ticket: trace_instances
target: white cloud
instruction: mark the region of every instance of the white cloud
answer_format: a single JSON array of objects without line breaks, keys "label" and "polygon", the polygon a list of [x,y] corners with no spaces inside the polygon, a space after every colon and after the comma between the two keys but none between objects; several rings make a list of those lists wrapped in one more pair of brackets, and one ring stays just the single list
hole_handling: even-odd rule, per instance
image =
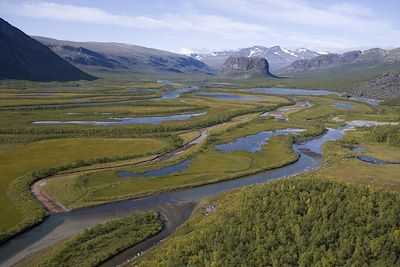
[{"label": "white cloud", "polygon": [[[210,34],[222,36],[224,38],[234,40],[252,40],[253,42],[265,40],[266,37],[280,40],[285,39],[302,40],[304,45],[314,44],[325,45],[329,44],[332,47],[342,47],[346,44],[341,40],[334,40],[321,37],[317,42],[314,37],[308,37],[296,32],[283,32],[277,29],[267,27],[266,24],[258,24],[245,22],[222,16],[192,13],[178,14],[161,14],[156,18],[145,16],[129,16],[116,14],[112,14],[106,11],[97,8],[55,3],[51,2],[35,2],[25,2],[19,5],[9,4],[1,4],[4,10],[21,16],[64,21],[89,23],[147,29],[166,29],[174,31],[189,31],[201,34],[205,34],[208,38]],[[230,0],[238,4],[238,7],[242,6],[244,1]]]},{"label": "white cloud", "polygon": [[[252,45],[259,43],[279,44],[289,46],[303,46],[313,49],[343,50],[350,47],[358,47],[367,44],[365,40],[379,40],[397,45],[400,35],[399,31],[388,21],[378,18],[370,8],[359,4],[344,2],[323,6],[315,2],[307,2],[303,0],[255,0],[251,1],[243,0],[226,0],[222,1],[206,0],[189,2],[184,0],[182,12],[175,8],[175,13],[161,13],[156,16],[136,16],[111,13],[98,8],[56,3],[47,1],[30,1],[17,4],[0,0],[0,9],[5,12],[27,17],[64,21],[116,26],[140,29],[163,30],[183,33],[190,38],[197,37],[202,40],[210,40],[207,45],[213,46],[213,39],[218,38],[227,44]],[[186,46],[191,45],[181,43]],[[204,46],[204,42],[200,45]]]},{"label": "white cloud", "polygon": [[177,53],[185,55],[189,55],[196,52],[195,51],[195,50],[185,47],[181,47],[181,49],[180,47],[178,51],[175,52]]},{"label": "white cloud", "polygon": [[355,3],[350,3],[342,2],[340,3],[336,3],[330,6],[329,5],[329,10],[332,12],[344,15],[345,14],[353,16],[373,16],[374,14],[372,9],[368,7]]},{"label": "white cloud", "polygon": [[287,23],[293,23],[299,25],[305,25],[319,27],[324,27],[341,28],[347,30],[352,30],[369,32],[373,32],[385,30],[394,30],[393,26],[387,21],[374,17],[372,10],[359,4],[349,3],[338,3],[331,5],[324,6],[320,5],[312,5],[308,2],[300,0],[257,0],[253,1],[241,0],[229,0],[219,1],[207,0],[207,3],[225,10],[228,9],[237,13],[246,14],[250,16],[260,18],[266,21],[279,21]]},{"label": "white cloud", "polygon": [[242,34],[242,37],[250,37],[261,33],[265,33],[268,29],[264,26],[234,20],[226,17],[211,15],[187,14],[189,15],[175,14],[160,15],[160,17],[154,18],[146,16],[131,16],[112,14],[97,8],[63,4],[59,4],[51,2],[25,2],[20,5],[6,4],[0,4],[1,9],[21,16],[64,21],[89,23],[118,26],[135,28],[150,29],[167,29],[175,31],[195,31],[200,33],[215,34],[234,39],[238,37],[238,34]]}]

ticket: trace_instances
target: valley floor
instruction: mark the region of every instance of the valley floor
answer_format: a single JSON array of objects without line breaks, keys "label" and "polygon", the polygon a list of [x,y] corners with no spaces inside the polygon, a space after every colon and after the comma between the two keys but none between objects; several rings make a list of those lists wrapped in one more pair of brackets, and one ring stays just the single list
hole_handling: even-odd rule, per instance
[{"label": "valley floor", "polygon": [[[333,96],[284,96],[253,93],[234,87],[199,87],[198,92],[232,94],[227,100],[197,95],[190,91],[169,99],[161,99],[164,93],[178,90],[171,86],[149,81],[116,82],[105,80],[82,83],[78,89],[55,84],[50,94],[41,83],[6,85],[0,96],[0,154],[3,164],[3,171],[0,177],[0,227],[2,240],[11,239],[0,247],[0,264],[8,265],[26,257],[23,264],[41,265],[36,260],[42,249],[51,250],[54,258],[42,259],[48,263],[70,250],[65,240],[89,227],[96,231],[97,224],[139,211],[152,210],[153,203],[180,203],[188,206],[175,210],[173,225],[168,225],[156,236],[158,229],[144,236],[140,229],[136,239],[124,247],[104,254],[103,261],[142,240],[152,236],[156,239],[170,234],[187,219],[197,203],[196,211],[171,237],[134,260],[134,265],[148,266],[163,265],[234,265],[251,262],[257,265],[361,264],[397,264],[400,246],[398,223],[395,216],[400,185],[399,125],[388,125],[358,128],[346,132],[342,139],[334,130],[354,120],[399,123],[398,107],[374,106]],[[273,179],[299,173],[305,173],[288,179],[226,192],[227,188],[234,188],[253,183],[245,179],[270,170]],[[42,221],[49,211],[52,215],[41,226],[41,234],[46,237],[39,245],[33,237],[30,244],[22,244],[24,238],[33,235],[30,231],[15,238],[13,236]],[[306,149],[302,145],[303,140],[322,140],[326,131],[339,137],[324,144],[321,152],[314,142]],[[190,114],[202,114],[189,118],[153,123],[154,118]],[[53,233],[50,224],[58,218],[64,218]],[[380,165],[361,161],[368,157],[382,161]],[[353,232],[362,221],[372,224]],[[128,118],[143,118],[142,122],[131,124]],[[121,119],[127,124],[103,126]],[[332,231],[335,224],[342,224],[343,231]],[[162,217],[165,207],[153,206]],[[124,242],[124,233],[116,233],[114,237]],[[33,101],[27,101],[27,95],[36,95]],[[133,257],[129,252],[119,262]],[[368,202],[373,208],[359,208]],[[262,257],[258,253],[276,251]],[[137,200],[99,205],[129,199]],[[312,236],[312,242],[306,242],[305,236]],[[326,221],[330,217],[335,218],[335,223]],[[93,243],[95,251],[100,245]],[[72,261],[64,266],[74,266]],[[253,251],[246,254],[246,247]],[[327,230],[318,233],[317,228]],[[38,121],[50,123],[33,124]]]}]

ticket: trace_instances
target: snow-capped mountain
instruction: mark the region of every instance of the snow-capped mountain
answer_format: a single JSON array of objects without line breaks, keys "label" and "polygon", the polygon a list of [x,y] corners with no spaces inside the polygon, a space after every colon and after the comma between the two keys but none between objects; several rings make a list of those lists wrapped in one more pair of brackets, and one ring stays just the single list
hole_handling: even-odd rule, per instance
[{"label": "snow-capped mountain", "polygon": [[253,46],[251,47],[232,50],[214,52],[207,54],[192,54],[189,55],[205,63],[211,67],[218,69],[220,68],[229,56],[244,57],[251,57],[255,56],[260,57],[265,57],[268,61],[272,72],[276,71],[285,67],[289,65],[293,62],[297,60],[305,59],[309,59],[318,56],[327,52],[315,52],[310,50],[306,48],[299,48],[295,50],[291,50],[283,48],[279,46],[274,46],[269,48],[261,46]]}]

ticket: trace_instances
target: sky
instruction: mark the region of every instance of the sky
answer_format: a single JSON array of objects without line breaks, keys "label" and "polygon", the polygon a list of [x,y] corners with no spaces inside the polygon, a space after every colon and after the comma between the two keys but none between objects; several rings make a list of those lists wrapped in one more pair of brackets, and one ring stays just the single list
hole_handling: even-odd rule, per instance
[{"label": "sky", "polygon": [[42,36],[65,40],[82,41],[116,42],[139,45],[181,53],[197,52],[202,53],[259,45],[268,47],[278,45],[291,49],[303,47],[318,51],[341,52],[357,49],[363,50],[375,47],[380,47],[386,49],[400,47],[400,0],[374,0],[335,1],[323,0],[316,1],[298,0],[149,0],[144,1],[134,0],[45,0],[0,0],[0,17],[30,35]]}]

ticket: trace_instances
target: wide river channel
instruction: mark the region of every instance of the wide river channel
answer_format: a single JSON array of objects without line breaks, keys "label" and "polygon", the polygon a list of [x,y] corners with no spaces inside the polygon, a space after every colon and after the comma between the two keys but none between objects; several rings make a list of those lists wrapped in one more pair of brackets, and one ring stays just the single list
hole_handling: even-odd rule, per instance
[{"label": "wide river channel", "polygon": [[328,128],[323,135],[297,143],[293,144],[293,150],[301,155],[298,160],[286,166],[232,180],[191,188],[183,189],[161,194],[146,197],[85,208],[68,212],[51,215],[40,224],[0,246],[0,266],[10,266],[24,258],[63,239],[79,232],[86,228],[107,220],[139,211],[146,211],[151,210],[158,211],[164,219],[164,230],[157,235],[129,249],[106,262],[102,266],[114,266],[122,263],[141,252],[150,248],[174,232],[177,227],[187,220],[195,207],[201,200],[229,190],[249,185],[268,182],[273,179],[277,179],[312,170],[318,167],[322,161],[321,147],[325,142],[337,140],[343,136],[345,131],[364,124],[362,121],[355,124],[349,123],[336,129]]}]

